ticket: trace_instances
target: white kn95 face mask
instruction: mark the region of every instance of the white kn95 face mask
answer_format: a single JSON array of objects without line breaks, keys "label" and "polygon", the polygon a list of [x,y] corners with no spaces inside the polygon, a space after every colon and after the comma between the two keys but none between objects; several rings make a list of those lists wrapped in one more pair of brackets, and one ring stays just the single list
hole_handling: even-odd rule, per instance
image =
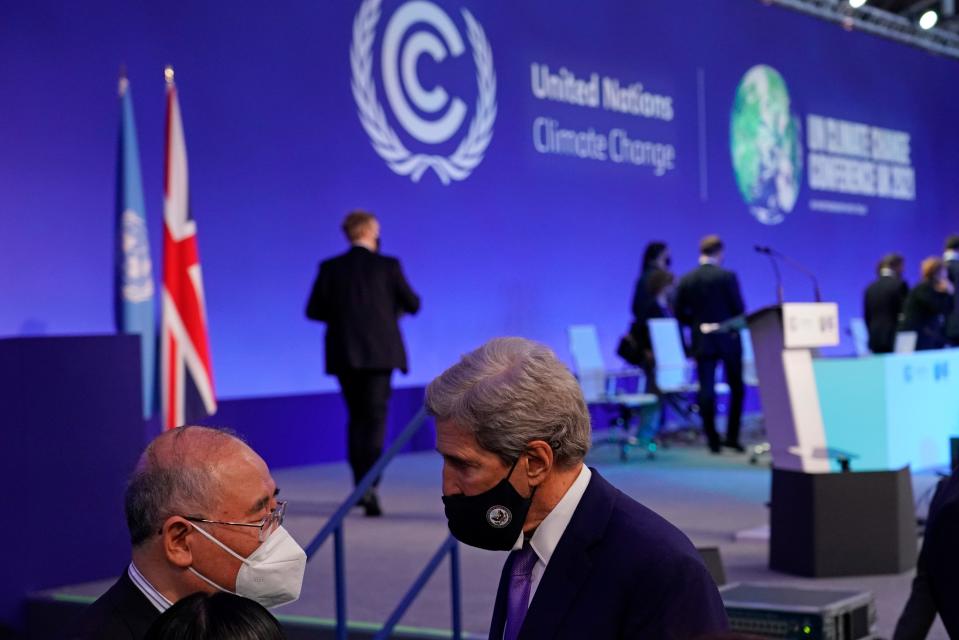
[{"label": "white kn95 face mask", "polygon": [[268,608],[290,603],[298,599],[302,586],[306,563],[306,554],[284,527],[280,526],[248,557],[244,558],[228,547],[202,528],[194,524],[194,528],[226,552],[242,562],[236,580],[236,591],[232,592],[224,588],[198,572],[191,566],[189,570],[216,589],[249,598]]}]

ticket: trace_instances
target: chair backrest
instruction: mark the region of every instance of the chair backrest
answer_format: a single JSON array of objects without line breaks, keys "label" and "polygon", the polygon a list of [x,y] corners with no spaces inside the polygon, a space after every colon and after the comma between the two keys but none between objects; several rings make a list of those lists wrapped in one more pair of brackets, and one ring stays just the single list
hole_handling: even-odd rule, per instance
[{"label": "chair backrest", "polygon": [[602,355],[596,326],[591,324],[571,325],[568,328],[569,350],[572,357],[575,371],[583,391],[585,402],[590,403],[600,402],[605,398],[606,370]]},{"label": "chair backrest", "polygon": [[868,345],[868,328],[863,318],[851,318],[849,324],[849,328],[853,341],[856,355],[862,357],[870,355],[870,351]]},{"label": "chair backrest", "polygon": [[754,348],[752,343],[751,334],[748,328],[744,328],[739,330],[742,348],[743,376],[744,383],[750,386],[758,386],[758,374],[756,368]]},{"label": "chair backrest", "polygon": [[917,342],[918,334],[914,331],[902,331],[897,332],[894,347],[894,353],[912,353],[915,351]]},{"label": "chair backrest", "polygon": [[656,362],[656,372],[657,386],[664,391],[668,391],[679,388],[686,384],[687,366],[687,360],[683,346],[679,324],[675,318],[656,318],[647,320],[652,347]]}]

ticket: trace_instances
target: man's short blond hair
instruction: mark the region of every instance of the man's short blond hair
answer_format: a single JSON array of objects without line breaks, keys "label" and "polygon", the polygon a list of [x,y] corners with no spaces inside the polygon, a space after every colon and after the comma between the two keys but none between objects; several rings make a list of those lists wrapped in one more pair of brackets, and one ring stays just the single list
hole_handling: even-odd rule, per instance
[{"label": "man's short blond hair", "polygon": [[353,243],[360,239],[368,227],[377,221],[375,215],[369,212],[361,210],[354,210],[347,214],[342,223],[341,227],[349,242]]},{"label": "man's short blond hair", "polygon": [[709,257],[713,257],[723,250],[724,245],[719,235],[706,235],[700,242],[700,254]]}]

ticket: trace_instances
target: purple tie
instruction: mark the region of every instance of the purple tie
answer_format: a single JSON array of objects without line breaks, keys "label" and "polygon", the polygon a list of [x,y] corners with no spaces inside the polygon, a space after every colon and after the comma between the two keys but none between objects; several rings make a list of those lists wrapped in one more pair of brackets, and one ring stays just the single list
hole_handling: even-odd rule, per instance
[{"label": "purple tie", "polygon": [[507,605],[507,617],[504,635],[504,640],[515,640],[519,637],[519,633],[525,618],[529,605],[532,577],[532,570],[538,558],[528,541],[524,541],[523,547],[519,550],[514,550],[510,555],[507,561],[510,567],[510,576]]}]

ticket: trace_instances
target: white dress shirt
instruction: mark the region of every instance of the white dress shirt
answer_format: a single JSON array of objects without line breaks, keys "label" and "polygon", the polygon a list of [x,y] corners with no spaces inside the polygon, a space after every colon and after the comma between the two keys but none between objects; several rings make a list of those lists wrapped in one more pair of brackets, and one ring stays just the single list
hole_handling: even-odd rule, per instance
[{"label": "white dress shirt", "polygon": [[[531,573],[531,585],[529,602],[532,602],[539,583],[552,555],[560,541],[589,483],[591,472],[584,463],[576,479],[560,501],[539,525],[530,540],[530,544],[537,557]],[[525,534],[521,533],[512,549],[517,550],[522,548]]]},{"label": "white dress shirt", "polygon": [[157,590],[153,586],[139,571],[132,562],[128,568],[128,576],[134,584],[160,613],[165,612],[173,603]]}]

